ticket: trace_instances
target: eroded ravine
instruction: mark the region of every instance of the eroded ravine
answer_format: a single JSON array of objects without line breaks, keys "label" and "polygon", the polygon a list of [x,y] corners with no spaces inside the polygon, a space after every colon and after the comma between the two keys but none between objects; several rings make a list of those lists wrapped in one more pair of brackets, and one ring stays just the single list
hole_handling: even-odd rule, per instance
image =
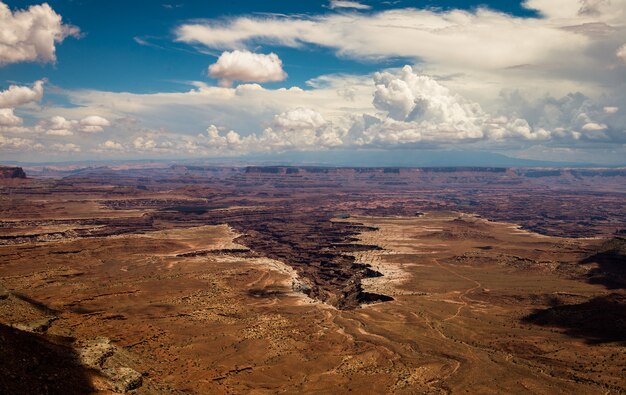
[{"label": "eroded ravine", "polygon": [[[379,246],[355,244],[355,236],[361,232],[372,229],[359,224],[333,221],[326,217],[315,217],[307,219],[303,217],[288,220],[268,216],[253,222],[240,223],[236,221],[228,221],[229,225],[242,234],[236,241],[262,256],[283,262],[294,268],[302,280],[299,290],[311,297],[341,309],[352,309],[363,303],[393,300],[389,296],[367,292],[363,289],[362,280],[366,278],[383,276],[380,272],[371,269],[370,265],[357,262],[351,252],[381,249]],[[298,226],[290,226],[286,224],[295,224]]]},{"label": "eroded ravine", "polygon": [[365,291],[362,283],[363,279],[383,276],[368,264],[359,262],[354,256],[356,252],[380,250],[380,246],[360,243],[358,237],[363,232],[377,230],[358,223],[335,219],[337,210],[325,205],[316,205],[304,206],[296,203],[280,205],[270,205],[252,210],[248,209],[215,210],[200,214],[191,209],[182,211],[177,207],[167,208],[151,214],[154,220],[181,223],[181,226],[226,224],[241,236],[235,240],[237,244],[247,247],[252,255],[282,262],[291,267],[297,272],[300,280],[295,286],[295,290],[305,293],[310,297],[343,310],[353,309],[362,304],[394,300],[391,296]]}]

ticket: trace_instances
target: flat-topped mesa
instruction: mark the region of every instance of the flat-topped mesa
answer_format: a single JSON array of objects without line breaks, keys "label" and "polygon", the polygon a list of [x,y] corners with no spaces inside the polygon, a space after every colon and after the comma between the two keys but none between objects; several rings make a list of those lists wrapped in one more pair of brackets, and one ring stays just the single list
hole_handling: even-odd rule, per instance
[{"label": "flat-topped mesa", "polygon": [[26,178],[26,174],[21,167],[7,166],[0,166],[0,179],[24,179]]},{"label": "flat-topped mesa", "polygon": [[505,167],[480,167],[458,166],[453,166],[449,167],[420,167],[419,170],[425,173],[459,173],[463,172],[478,173],[506,173],[509,169]]}]

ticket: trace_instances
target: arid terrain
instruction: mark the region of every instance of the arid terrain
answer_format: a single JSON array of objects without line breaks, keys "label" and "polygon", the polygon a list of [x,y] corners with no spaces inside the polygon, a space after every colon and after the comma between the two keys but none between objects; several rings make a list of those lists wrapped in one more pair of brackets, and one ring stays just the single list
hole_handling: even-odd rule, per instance
[{"label": "arid terrain", "polygon": [[41,168],[1,168],[0,178],[0,393],[134,393],[138,394],[217,393],[387,393],[408,394],[431,393],[618,394],[626,391],[626,169],[418,168],[231,167],[175,165],[170,167],[56,169]]}]

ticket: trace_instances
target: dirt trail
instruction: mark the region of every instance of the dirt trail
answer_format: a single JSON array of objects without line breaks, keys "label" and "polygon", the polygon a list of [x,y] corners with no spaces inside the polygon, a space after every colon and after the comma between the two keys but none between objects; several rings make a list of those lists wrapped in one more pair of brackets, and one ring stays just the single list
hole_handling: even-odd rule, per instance
[{"label": "dirt trail", "polygon": [[465,300],[465,296],[477,289],[482,287],[481,283],[466,276],[460,274],[449,268],[444,266],[435,258],[431,259],[437,264],[437,266],[459,278],[469,281],[476,285],[467,289],[460,294],[458,298],[461,304],[457,309],[456,313],[451,316],[446,318],[441,321],[445,322],[451,320],[458,317],[463,308],[469,306],[469,303]]}]

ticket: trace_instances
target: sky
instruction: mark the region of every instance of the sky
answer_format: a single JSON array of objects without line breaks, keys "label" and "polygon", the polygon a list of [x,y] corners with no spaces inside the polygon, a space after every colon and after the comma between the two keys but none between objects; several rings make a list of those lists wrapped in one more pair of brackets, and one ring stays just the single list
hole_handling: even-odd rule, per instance
[{"label": "sky", "polygon": [[315,153],[397,152],[399,157],[435,150],[497,153],[527,159],[606,164],[626,164],[626,0],[537,0],[461,1],[413,0],[387,1],[287,1],[283,0],[150,2],[63,0],[49,2],[0,0],[0,161],[66,161],[79,160],[242,157],[252,155],[283,155],[313,157]]}]

